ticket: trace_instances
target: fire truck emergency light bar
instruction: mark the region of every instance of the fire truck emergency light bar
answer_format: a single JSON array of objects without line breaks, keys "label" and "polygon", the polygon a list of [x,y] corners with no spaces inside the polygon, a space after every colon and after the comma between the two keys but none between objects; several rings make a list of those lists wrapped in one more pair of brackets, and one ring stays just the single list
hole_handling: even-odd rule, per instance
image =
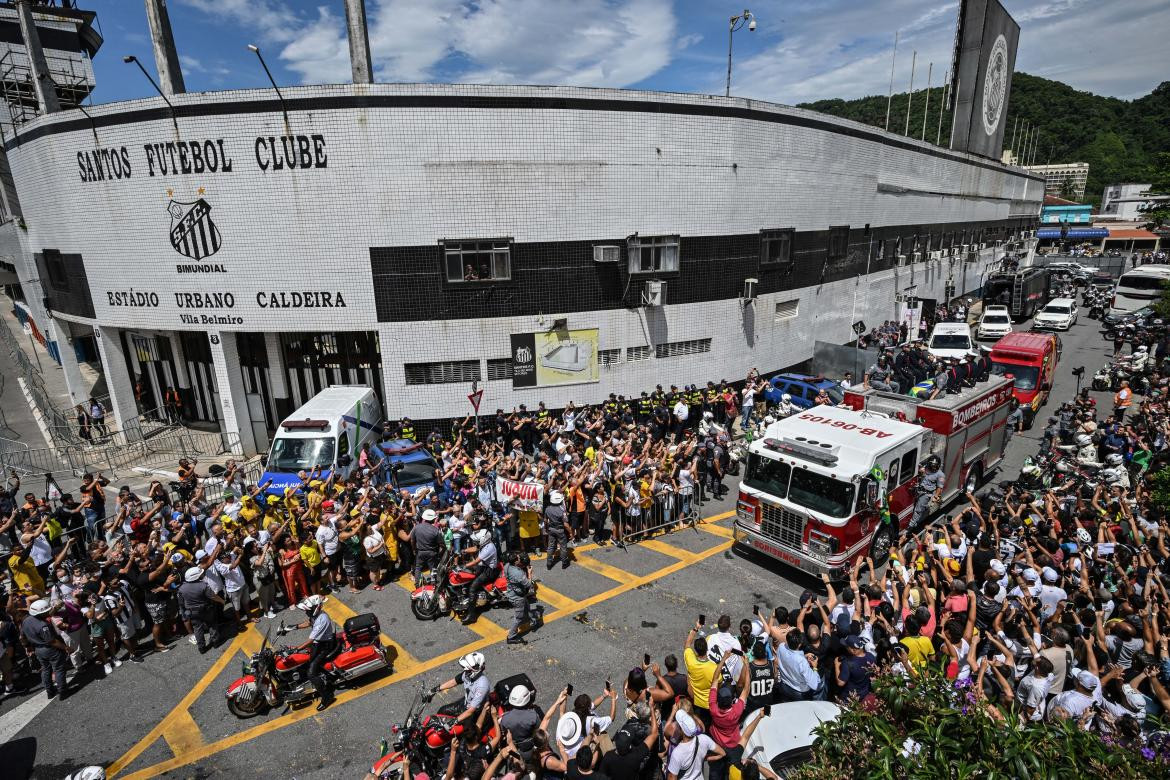
[{"label": "fire truck emergency light bar", "polygon": [[286,421],[280,426],[286,430],[327,430],[330,426],[329,422],[325,420],[313,420],[307,418],[299,421],[293,420]]},{"label": "fire truck emergency light bar", "polygon": [[835,466],[838,461],[836,446],[800,437],[794,439],[779,440],[772,438],[765,439],[763,443],[770,450],[819,463],[825,466]]}]

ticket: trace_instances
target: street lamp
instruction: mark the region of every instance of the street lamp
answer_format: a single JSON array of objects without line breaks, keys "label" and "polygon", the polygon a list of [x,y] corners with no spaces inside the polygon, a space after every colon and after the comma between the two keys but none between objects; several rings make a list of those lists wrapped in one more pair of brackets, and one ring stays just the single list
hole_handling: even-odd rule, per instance
[{"label": "street lamp", "polygon": [[749,10],[745,9],[741,14],[730,17],[729,26],[728,64],[725,96],[730,97],[730,91],[732,67],[732,47],[733,33],[741,28],[746,24],[750,32],[754,32],[757,26],[755,17]]},{"label": "street lamp", "polygon": [[163,92],[153,78],[135,56],[131,55],[127,55],[123,57],[123,62],[128,64],[132,63],[136,65],[147,79],[155,90],[168,106],[175,129],[178,131],[178,127],[173,104]]},{"label": "street lamp", "polygon": [[271,73],[260,51],[259,47],[253,44],[248,44],[247,48],[251,51],[256,54],[261,64],[281,103],[286,126],[291,134],[291,127],[284,98]]}]

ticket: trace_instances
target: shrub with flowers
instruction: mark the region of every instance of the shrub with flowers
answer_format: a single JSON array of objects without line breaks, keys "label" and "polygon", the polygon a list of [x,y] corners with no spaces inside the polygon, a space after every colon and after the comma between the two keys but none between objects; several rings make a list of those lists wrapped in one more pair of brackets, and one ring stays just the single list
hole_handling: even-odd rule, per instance
[{"label": "shrub with flowers", "polygon": [[1103,778],[1118,780],[1145,778],[1170,778],[1170,740],[1151,739],[1148,744],[1123,744],[1083,728],[1075,719],[1022,724],[1017,715],[983,698],[968,681],[954,682],[933,669],[909,680],[899,675],[885,674],[874,680],[874,696],[866,702],[847,704],[838,720],[819,726],[812,762],[787,776],[801,780],[823,780],[827,778],[911,778],[918,780],[977,778],[1009,780]]}]

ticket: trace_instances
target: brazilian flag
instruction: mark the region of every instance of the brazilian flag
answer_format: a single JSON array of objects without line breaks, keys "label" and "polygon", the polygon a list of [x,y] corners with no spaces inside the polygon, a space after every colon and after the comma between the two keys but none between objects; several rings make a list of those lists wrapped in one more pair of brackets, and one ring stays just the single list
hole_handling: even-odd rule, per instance
[{"label": "brazilian flag", "polygon": [[889,508],[888,497],[885,491],[880,488],[886,479],[886,475],[879,465],[875,465],[871,470],[870,475],[879,486],[880,497],[880,503],[879,510],[881,523],[888,525],[892,523],[892,516]]}]

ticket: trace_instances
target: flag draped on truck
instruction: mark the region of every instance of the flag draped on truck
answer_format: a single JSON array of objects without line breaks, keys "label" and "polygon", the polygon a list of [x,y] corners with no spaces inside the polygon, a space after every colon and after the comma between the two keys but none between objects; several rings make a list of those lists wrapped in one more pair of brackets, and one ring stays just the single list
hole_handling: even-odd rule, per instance
[{"label": "flag draped on truck", "polygon": [[887,525],[892,522],[892,517],[885,487],[886,481],[886,475],[883,469],[878,465],[874,465],[870,473],[878,487],[879,498],[878,502],[879,508],[879,518],[881,523]]}]

